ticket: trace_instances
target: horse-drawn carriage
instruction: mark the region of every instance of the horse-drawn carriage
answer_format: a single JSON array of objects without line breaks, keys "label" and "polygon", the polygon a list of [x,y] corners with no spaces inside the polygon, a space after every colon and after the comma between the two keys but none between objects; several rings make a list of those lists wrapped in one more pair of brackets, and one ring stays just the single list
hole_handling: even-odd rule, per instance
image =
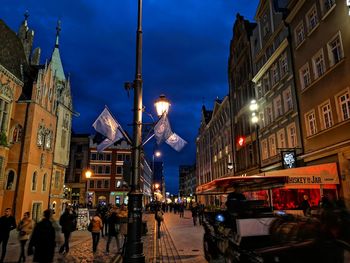
[{"label": "horse-drawn carriage", "polygon": [[322,208],[311,216],[291,215],[281,211],[273,211],[273,206],[265,200],[247,200],[240,190],[245,191],[280,187],[284,180],[280,178],[277,184],[277,180],[261,183],[241,183],[231,188],[235,192],[228,193],[226,204],[227,208],[214,211],[206,211],[203,224],[205,232],[203,241],[205,256],[208,262],[267,262],[298,263],[308,262],[337,263],[350,262],[350,219],[349,214],[339,201],[331,206]]}]

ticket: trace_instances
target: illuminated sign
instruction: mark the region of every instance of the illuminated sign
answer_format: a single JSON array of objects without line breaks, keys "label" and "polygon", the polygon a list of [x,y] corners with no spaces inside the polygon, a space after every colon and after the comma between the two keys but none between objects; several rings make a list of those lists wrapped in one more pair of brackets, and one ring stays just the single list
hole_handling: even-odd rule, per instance
[{"label": "illuminated sign", "polygon": [[295,168],[296,166],[296,154],[295,150],[290,150],[292,151],[283,151],[281,152],[282,156],[282,160],[283,168],[286,169],[291,168]]}]

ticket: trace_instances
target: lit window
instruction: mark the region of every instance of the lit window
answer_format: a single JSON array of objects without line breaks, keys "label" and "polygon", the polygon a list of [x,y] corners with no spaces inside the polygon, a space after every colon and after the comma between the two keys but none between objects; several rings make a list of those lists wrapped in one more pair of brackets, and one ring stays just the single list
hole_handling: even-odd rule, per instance
[{"label": "lit window", "polygon": [[330,128],[333,124],[333,120],[332,115],[331,106],[329,102],[327,102],[327,103],[320,106],[320,107],[321,120],[323,128],[324,129]]},{"label": "lit window", "polygon": [[311,10],[307,13],[306,18],[307,16],[308,28],[309,32],[311,32],[318,24],[318,17],[317,13],[316,6],[314,5]]},{"label": "lit window", "polygon": [[330,63],[331,67],[332,66],[338,63],[344,56],[343,48],[341,39],[340,34],[339,32],[329,43],[328,41],[328,52]]},{"label": "lit window", "polygon": [[274,102],[275,116],[277,119],[280,115],[281,117],[283,113],[282,106],[281,96],[280,95],[278,96],[274,99]]},{"label": "lit window", "polygon": [[286,146],[285,135],[285,131],[286,130],[282,129],[278,131],[277,134],[277,142],[278,148],[287,148]]},{"label": "lit window", "polygon": [[262,149],[262,158],[263,160],[268,159],[269,155],[268,154],[268,144],[266,139],[265,139],[261,141]]},{"label": "lit window", "polygon": [[276,146],[276,141],[275,136],[274,134],[270,136],[269,139],[270,155],[270,156],[274,156],[277,155]]},{"label": "lit window", "polygon": [[303,21],[301,21],[296,28],[295,31],[296,46],[300,45],[304,40],[305,39],[305,35]]},{"label": "lit window", "polygon": [[315,115],[315,111],[313,110],[311,111],[305,115],[305,118],[307,130],[308,137],[309,136],[313,135],[317,133],[316,119]]}]

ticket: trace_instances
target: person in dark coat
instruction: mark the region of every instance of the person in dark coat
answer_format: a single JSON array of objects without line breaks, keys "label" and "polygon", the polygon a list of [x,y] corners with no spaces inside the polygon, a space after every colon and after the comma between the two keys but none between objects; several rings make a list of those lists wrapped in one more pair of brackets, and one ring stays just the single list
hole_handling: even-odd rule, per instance
[{"label": "person in dark coat", "polygon": [[2,252],[0,260],[1,263],[5,261],[4,260],[6,253],[7,244],[9,239],[10,231],[16,228],[16,223],[15,219],[11,214],[11,208],[6,208],[5,211],[4,216],[0,217],[0,245],[2,242]]},{"label": "person in dark coat", "polygon": [[61,226],[62,230],[62,232],[64,235],[64,244],[60,247],[59,252],[60,253],[66,252],[67,254],[69,251],[69,240],[72,232],[76,230],[76,217],[70,207],[68,207],[64,210],[66,211],[61,215],[59,222]]},{"label": "person in dark coat", "polygon": [[48,209],[44,211],[44,218],[40,222],[36,224],[29,243],[28,250],[28,255],[33,255],[33,247],[34,249],[34,255],[33,262],[44,263],[49,263],[53,262],[55,247],[55,230],[50,219],[52,215],[52,210]]},{"label": "person in dark coat", "polygon": [[304,195],[303,198],[304,199],[301,203],[300,205],[300,209],[304,211],[303,212],[304,216],[310,216],[311,214],[311,208],[310,204],[308,200],[308,195]]},{"label": "person in dark coat", "polygon": [[119,238],[120,226],[120,222],[118,221],[117,212],[118,211],[112,211],[110,215],[107,220],[108,226],[108,238],[106,246],[106,253],[109,253],[109,249],[110,243],[113,238],[113,236],[116,240],[118,253],[120,249]]}]

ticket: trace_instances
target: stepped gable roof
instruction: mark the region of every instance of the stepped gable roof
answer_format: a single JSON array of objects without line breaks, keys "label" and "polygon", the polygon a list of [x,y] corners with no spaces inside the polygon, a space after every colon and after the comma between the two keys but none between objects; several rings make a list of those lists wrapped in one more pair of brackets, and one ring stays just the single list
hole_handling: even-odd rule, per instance
[{"label": "stepped gable roof", "polygon": [[202,113],[206,124],[208,124],[210,122],[213,112],[214,111],[208,110],[207,111],[204,105],[202,107]]},{"label": "stepped gable roof", "polygon": [[20,80],[23,81],[21,66],[22,65],[24,71],[28,70],[28,64],[25,55],[23,46],[20,40],[17,36],[15,32],[10,29],[3,20],[0,19],[0,64],[3,66]]}]

